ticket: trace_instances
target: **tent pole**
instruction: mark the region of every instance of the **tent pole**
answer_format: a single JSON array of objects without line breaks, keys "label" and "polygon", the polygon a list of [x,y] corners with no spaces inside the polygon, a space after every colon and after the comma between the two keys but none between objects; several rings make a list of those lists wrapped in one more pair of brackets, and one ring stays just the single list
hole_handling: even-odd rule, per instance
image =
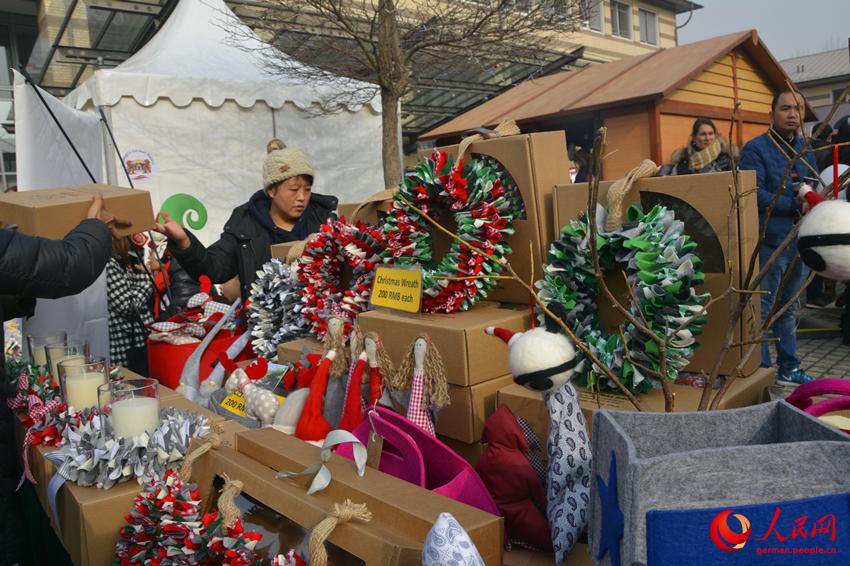
[{"label": "tent pole", "polygon": [[[104,151],[104,158],[106,167],[107,183],[111,185],[118,185],[116,170],[115,155],[113,152],[114,145],[111,135],[105,136]],[[98,107],[98,110],[101,116],[103,129],[109,132],[108,123],[108,117],[101,108],[102,107]]]}]

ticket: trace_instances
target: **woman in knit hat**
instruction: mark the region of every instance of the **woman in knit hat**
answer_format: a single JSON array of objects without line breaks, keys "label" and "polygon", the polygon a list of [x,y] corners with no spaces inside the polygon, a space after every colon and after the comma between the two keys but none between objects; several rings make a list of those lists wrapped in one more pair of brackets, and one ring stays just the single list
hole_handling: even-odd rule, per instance
[{"label": "woman in knit hat", "polygon": [[306,239],[309,234],[315,233],[337,207],[337,198],[310,192],[315,175],[313,168],[303,153],[296,149],[286,147],[282,141],[274,139],[267,144],[267,155],[263,167],[264,189],[256,192],[248,202],[236,208],[225,225],[220,240],[206,248],[196,237],[163,212],[158,213],[164,222],[156,224],[156,230],[169,238],[168,249],[190,275],[196,278],[206,274],[214,283],[222,283],[238,275],[243,300],[247,299],[258,270],[271,259],[270,245]]}]

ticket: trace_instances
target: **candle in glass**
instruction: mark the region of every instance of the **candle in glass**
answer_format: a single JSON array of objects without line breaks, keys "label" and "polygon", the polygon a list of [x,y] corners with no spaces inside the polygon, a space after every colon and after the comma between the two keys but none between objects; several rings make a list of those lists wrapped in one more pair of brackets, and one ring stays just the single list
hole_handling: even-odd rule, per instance
[{"label": "candle in glass", "polygon": [[51,374],[54,378],[58,378],[58,364],[63,361],[76,361],[82,363],[88,358],[89,350],[88,344],[80,343],[70,343],[68,344],[58,343],[46,345],[47,361],[50,368]]},{"label": "candle in glass", "polygon": [[105,359],[99,358],[88,361],[75,359],[67,359],[59,362],[58,367],[63,397],[66,404],[79,411],[85,408],[98,405],[98,386],[107,383],[108,365]]},{"label": "candle in glass", "polygon": [[[108,414],[108,421],[114,437],[132,437],[140,435],[144,432],[152,433],[159,427],[159,413],[158,382],[154,379],[144,378],[142,379],[126,379],[114,382],[99,388],[100,404],[103,414]],[[109,391],[105,396],[104,389],[108,387]]]},{"label": "candle in glass", "polygon": [[48,367],[47,357],[45,348],[49,344],[65,344],[67,340],[65,331],[49,335],[42,335],[28,334],[26,337],[31,363],[36,367]]}]

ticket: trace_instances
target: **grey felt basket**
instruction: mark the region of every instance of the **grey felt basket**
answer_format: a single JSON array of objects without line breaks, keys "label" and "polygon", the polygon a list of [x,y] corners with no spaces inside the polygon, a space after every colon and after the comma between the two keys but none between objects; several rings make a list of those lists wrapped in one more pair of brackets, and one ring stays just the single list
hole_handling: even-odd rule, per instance
[{"label": "grey felt basket", "polygon": [[260,428],[260,422],[257,418],[241,417],[221,406],[221,403],[228,394],[225,388],[223,387],[211,393],[208,407],[212,412],[229,420],[233,420],[248,428]]},{"label": "grey felt basket", "polygon": [[[593,416],[593,473],[608,486],[612,452],[616,455],[618,505],[624,516],[625,527],[620,546],[622,565],[644,565],[647,561],[646,534],[646,513],[651,510],[696,509],[767,503],[849,492],[850,488],[850,437],[781,400],[751,407],[720,411],[681,413],[657,413],[598,410]],[[600,546],[601,513],[598,484],[594,478],[592,485],[588,532],[590,553],[596,557]],[[610,554],[606,555],[599,564],[610,564]]]}]

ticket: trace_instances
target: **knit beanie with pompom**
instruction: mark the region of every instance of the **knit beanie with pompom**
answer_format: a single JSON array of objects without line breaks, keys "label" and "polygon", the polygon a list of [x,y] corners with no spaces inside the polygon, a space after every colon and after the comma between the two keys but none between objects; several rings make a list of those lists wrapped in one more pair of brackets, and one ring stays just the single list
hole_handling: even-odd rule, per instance
[{"label": "knit beanie with pompom", "polygon": [[287,148],[281,140],[274,138],[267,145],[267,155],[263,167],[263,175],[264,189],[293,177],[305,175],[315,178],[313,169],[306,156],[299,150],[292,148]]}]

